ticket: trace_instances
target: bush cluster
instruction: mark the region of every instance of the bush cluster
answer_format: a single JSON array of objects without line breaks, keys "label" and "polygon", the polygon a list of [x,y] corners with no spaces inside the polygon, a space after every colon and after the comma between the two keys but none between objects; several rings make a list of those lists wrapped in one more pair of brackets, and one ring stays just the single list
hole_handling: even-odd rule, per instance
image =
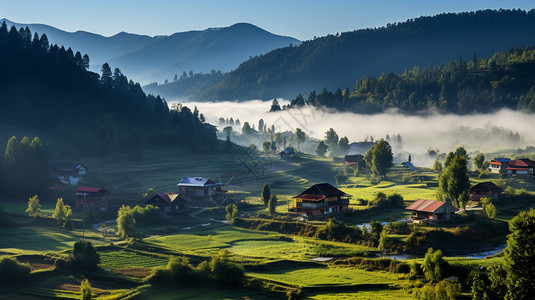
[{"label": "bush cluster", "polygon": [[0,285],[11,286],[22,286],[28,284],[30,281],[30,273],[31,269],[28,264],[22,264],[18,262],[15,258],[8,257],[3,255],[0,259]]},{"label": "bush cluster", "polygon": [[398,207],[403,206],[403,201],[404,201],[403,197],[399,194],[395,193],[388,195],[388,196],[382,192],[379,192],[374,200],[368,202],[368,206],[375,207],[389,207],[394,206]]},{"label": "bush cluster", "polygon": [[202,285],[209,282],[233,286],[242,286],[244,278],[244,270],[242,266],[229,260],[229,252],[223,251],[212,257],[210,261],[203,261],[197,267],[193,267],[187,257],[171,257],[166,267],[153,269],[150,275],[145,278],[144,281],[151,284],[163,286],[180,285],[178,286],[198,285]]}]

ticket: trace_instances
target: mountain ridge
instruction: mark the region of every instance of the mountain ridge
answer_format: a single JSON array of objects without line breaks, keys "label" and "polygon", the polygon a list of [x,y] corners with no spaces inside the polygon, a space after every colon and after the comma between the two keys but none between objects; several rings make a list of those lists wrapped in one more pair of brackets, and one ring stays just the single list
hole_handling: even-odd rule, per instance
[{"label": "mountain ridge", "polygon": [[51,42],[78,50],[88,54],[91,58],[91,70],[97,72],[105,61],[112,66],[120,68],[124,72],[129,74],[137,81],[145,83],[157,81],[162,83],[166,78],[172,81],[174,74],[179,74],[183,71],[208,72],[212,70],[230,71],[247,59],[290,44],[300,44],[299,40],[290,37],[273,34],[255,25],[247,23],[237,23],[227,27],[220,27],[179,32],[163,36],[159,35],[155,36],[141,35],[123,31],[108,37],[98,34],[80,30],[73,32],[65,31],[46,24],[27,24],[17,23],[4,18],[10,28],[13,24],[18,28],[28,26],[32,32],[45,33]]},{"label": "mountain ridge", "polygon": [[206,101],[224,100],[271,99],[281,97],[290,99],[299,93],[307,93],[313,90],[320,91],[325,87],[330,90],[352,88],[358,79],[370,76],[379,76],[383,73],[402,73],[405,69],[417,66],[424,67],[449,63],[453,59],[470,59],[475,53],[479,57],[488,57],[497,52],[505,51],[512,47],[520,47],[535,45],[535,10],[526,11],[518,10],[482,10],[474,12],[447,13],[410,19],[404,22],[390,24],[377,28],[361,29],[334,35],[329,35],[312,40],[304,41],[298,46],[279,48],[245,61],[236,69],[228,73],[216,82],[207,78],[205,86],[197,81],[195,88],[184,87],[179,81],[165,85],[145,87],[146,91],[159,94],[168,98],[187,98]]}]

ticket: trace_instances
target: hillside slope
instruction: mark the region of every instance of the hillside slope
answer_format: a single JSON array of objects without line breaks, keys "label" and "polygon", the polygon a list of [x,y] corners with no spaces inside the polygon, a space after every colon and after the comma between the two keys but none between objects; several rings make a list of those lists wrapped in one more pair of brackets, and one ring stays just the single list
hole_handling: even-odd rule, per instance
[{"label": "hillside slope", "polygon": [[277,97],[291,98],[299,93],[322,89],[351,88],[359,78],[379,75],[390,72],[401,73],[404,69],[419,66],[446,64],[453,59],[470,60],[475,53],[479,57],[488,57],[496,52],[507,50],[511,47],[521,47],[535,44],[535,9],[528,12],[519,10],[484,10],[475,12],[451,13],[413,19],[379,28],[358,30],[337,35],[332,35],[304,42],[298,46],[281,48],[248,60],[218,81],[206,80],[206,85],[192,90],[171,89],[173,85],[156,87],[152,86],[151,92],[158,92],[168,97],[187,96],[197,99],[209,100],[266,99]]}]

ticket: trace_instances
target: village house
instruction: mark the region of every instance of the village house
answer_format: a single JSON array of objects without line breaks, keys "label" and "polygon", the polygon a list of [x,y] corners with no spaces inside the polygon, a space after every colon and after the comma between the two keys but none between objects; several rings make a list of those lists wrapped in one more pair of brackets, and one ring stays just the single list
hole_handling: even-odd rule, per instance
[{"label": "village house", "polygon": [[451,200],[447,197],[445,201],[438,201],[432,200],[420,199],[409,205],[406,209],[411,211],[411,218],[414,223],[422,223],[443,221],[447,221],[452,219],[454,215],[457,210],[452,204]]},{"label": "village house", "polygon": [[534,177],[535,161],[528,159],[516,159],[518,160],[513,160],[509,162],[508,167],[506,167],[508,177]]},{"label": "village house", "polygon": [[206,177],[185,177],[177,184],[180,194],[184,200],[193,205],[210,205],[217,204],[223,200],[226,192],[222,190],[222,183],[217,183],[210,179]]},{"label": "village house", "polygon": [[344,164],[353,165],[358,165],[359,162],[363,160],[363,155],[357,154],[353,154],[355,155],[345,155],[344,160]]},{"label": "village house", "polygon": [[344,212],[348,211],[349,199],[351,196],[336,188],[328,183],[323,183],[319,184],[315,184],[297,196],[293,197],[293,206],[288,209],[289,214],[305,215],[310,219],[321,219],[335,215],[338,215]]},{"label": "village house", "polygon": [[103,188],[89,187],[82,186],[82,187],[77,188],[76,197],[76,208],[87,208],[104,210],[104,209],[108,208],[108,201],[106,196],[109,192]]},{"label": "village house", "polygon": [[281,159],[291,159],[297,157],[297,154],[294,148],[292,147],[288,147],[279,153],[277,154],[279,155]]},{"label": "village house", "polygon": [[161,211],[166,212],[175,212],[179,210],[183,205],[183,201],[182,197],[178,194],[174,193],[160,193],[155,195],[146,201],[145,200],[145,205],[152,205],[158,207]]},{"label": "village house", "polygon": [[493,158],[489,163],[489,171],[493,173],[496,173],[504,175],[508,173],[506,169],[509,165],[510,159],[506,158]]},{"label": "village house", "polygon": [[73,185],[77,185],[82,178],[86,175],[88,167],[84,165],[79,163],[52,163],[52,167],[55,171],[59,181],[63,184]]},{"label": "village house", "polygon": [[493,200],[497,200],[503,194],[504,190],[491,182],[483,182],[472,186],[469,188],[470,196],[470,201],[479,201],[483,198],[488,198]]}]

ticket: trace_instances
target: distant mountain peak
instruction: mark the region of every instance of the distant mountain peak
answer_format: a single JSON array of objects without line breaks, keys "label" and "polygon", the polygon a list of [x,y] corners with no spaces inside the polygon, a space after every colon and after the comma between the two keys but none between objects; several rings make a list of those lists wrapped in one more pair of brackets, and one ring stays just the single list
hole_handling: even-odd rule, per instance
[{"label": "distant mountain peak", "polygon": [[157,81],[161,82],[185,71],[190,71],[207,73],[213,70],[219,70],[223,72],[231,71],[248,58],[264,54],[274,49],[286,46],[291,43],[296,44],[301,42],[293,38],[273,34],[249,23],[237,23],[227,27],[211,28],[204,30],[196,30],[184,32],[179,32],[169,35],[159,35],[152,37],[123,31],[108,37],[84,31],[68,32],[43,24],[21,24],[3,18],[9,25],[14,24],[17,28],[28,26],[32,32],[45,33],[51,43],[70,47],[75,51],[88,54],[91,60],[91,70],[99,72],[101,66],[105,61],[113,68],[117,67],[137,81],[144,83]]}]

